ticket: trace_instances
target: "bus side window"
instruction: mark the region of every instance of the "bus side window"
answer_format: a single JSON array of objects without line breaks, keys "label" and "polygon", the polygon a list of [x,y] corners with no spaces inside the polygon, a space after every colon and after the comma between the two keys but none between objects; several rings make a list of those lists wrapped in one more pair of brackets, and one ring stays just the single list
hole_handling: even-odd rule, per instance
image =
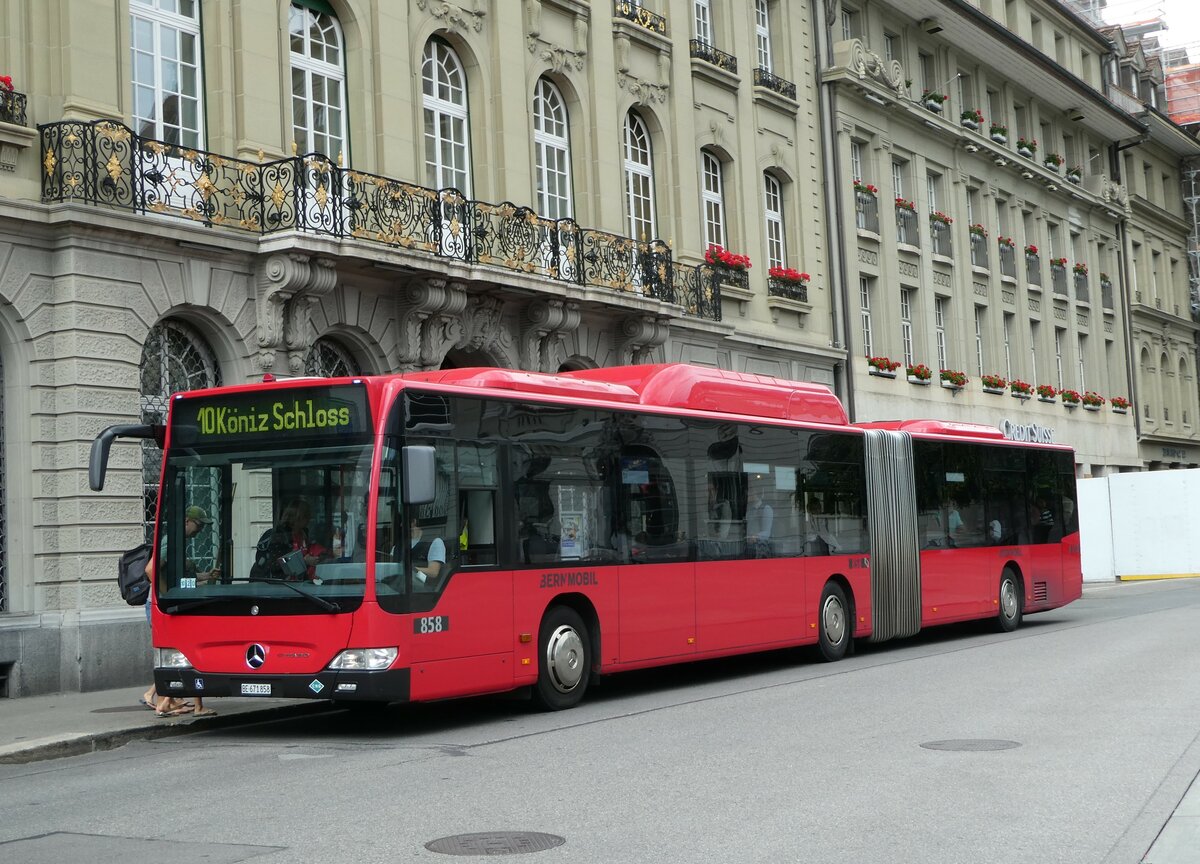
[{"label": "bus side window", "polygon": [[460,532],[457,540],[460,560],[463,566],[482,566],[495,565],[497,560],[495,523],[495,491],[490,490],[460,490]]}]

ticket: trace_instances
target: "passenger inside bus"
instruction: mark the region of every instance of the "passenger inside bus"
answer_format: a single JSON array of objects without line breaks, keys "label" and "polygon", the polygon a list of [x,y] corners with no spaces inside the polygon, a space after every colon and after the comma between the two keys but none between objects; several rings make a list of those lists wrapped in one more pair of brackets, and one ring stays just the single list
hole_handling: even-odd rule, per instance
[{"label": "passenger inside bus", "polygon": [[301,579],[315,580],[316,565],[333,559],[333,552],[310,538],[309,529],[312,512],[311,506],[305,497],[297,496],[289,501],[283,510],[275,527],[264,533],[257,544],[255,560],[250,573],[250,580],[268,578]]},{"label": "passenger inside bus", "polygon": [[774,522],[774,509],[765,499],[765,483],[761,480],[752,493],[751,503],[746,515],[746,553],[748,557],[766,558],[772,556],[771,545]]}]

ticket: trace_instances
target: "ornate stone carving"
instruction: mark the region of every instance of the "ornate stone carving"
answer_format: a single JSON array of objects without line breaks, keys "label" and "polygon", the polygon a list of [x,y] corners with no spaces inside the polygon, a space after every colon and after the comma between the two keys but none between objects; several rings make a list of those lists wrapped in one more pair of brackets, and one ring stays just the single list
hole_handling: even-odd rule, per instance
[{"label": "ornate stone carving", "polygon": [[556,370],[564,355],[562,339],[565,334],[577,330],[581,317],[579,304],[559,299],[539,298],[529,303],[523,311],[521,318],[521,332],[519,338],[519,357],[521,368],[531,371],[551,372]]},{"label": "ornate stone carving", "polygon": [[288,373],[301,373],[309,343],[311,306],[333,291],[338,279],[334,263],[324,259],[314,260],[305,255],[290,253],[278,253],[270,256],[260,263],[256,275],[257,340],[260,366],[264,372],[274,369],[277,353],[284,350],[288,359]]},{"label": "ornate stone carving", "polygon": [[898,60],[885,61],[876,54],[868,50],[859,39],[851,39],[837,42],[834,46],[833,68],[843,68],[848,72],[860,78],[873,81],[890,91],[898,98],[905,97],[907,89],[903,68]]},{"label": "ornate stone carving", "polygon": [[496,297],[475,295],[470,297],[463,319],[463,328],[455,348],[475,352],[484,352],[492,355],[509,353],[510,342],[502,321],[504,301]]},{"label": "ornate stone carving", "polygon": [[645,104],[653,102],[665,103],[668,96],[669,88],[666,84],[658,85],[643,81],[627,72],[619,72],[617,78],[618,87],[627,91],[634,97],[636,101]]},{"label": "ornate stone carving", "polygon": [[571,67],[578,71],[583,69],[586,52],[570,50],[558,45],[542,40],[532,33],[527,36],[528,51],[547,64],[556,73],[562,73],[564,69]]},{"label": "ornate stone carving", "polygon": [[411,282],[404,287],[402,295],[402,308],[399,316],[398,367],[406,371],[439,368],[449,348],[463,339],[463,313],[467,305],[467,295],[463,285],[438,278],[426,278]]},{"label": "ornate stone carving", "polygon": [[418,8],[423,11],[428,11],[431,16],[441,21],[449,29],[458,29],[464,32],[472,28],[477,33],[483,30],[483,20],[486,14],[484,10],[476,8],[470,9],[464,9],[460,6],[449,2],[437,2],[437,0],[416,0]]},{"label": "ornate stone carving", "polygon": [[619,364],[627,365],[651,362],[654,358],[654,352],[664,344],[669,334],[669,318],[662,316],[629,316],[620,321],[620,331],[614,338],[614,350]]}]

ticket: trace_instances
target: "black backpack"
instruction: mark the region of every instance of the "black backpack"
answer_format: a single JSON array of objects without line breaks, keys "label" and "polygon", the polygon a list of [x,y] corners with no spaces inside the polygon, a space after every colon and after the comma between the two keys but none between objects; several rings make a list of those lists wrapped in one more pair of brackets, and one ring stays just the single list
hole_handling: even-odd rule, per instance
[{"label": "black backpack", "polygon": [[138,606],[145,605],[150,594],[151,582],[146,573],[146,568],[150,561],[152,553],[152,544],[144,544],[122,554],[118,564],[118,585],[121,596],[129,605]]}]

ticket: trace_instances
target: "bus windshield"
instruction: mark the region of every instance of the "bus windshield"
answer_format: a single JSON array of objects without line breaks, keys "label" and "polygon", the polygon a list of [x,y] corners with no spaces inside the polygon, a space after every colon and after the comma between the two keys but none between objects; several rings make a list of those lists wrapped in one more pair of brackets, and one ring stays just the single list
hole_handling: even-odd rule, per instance
[{"label": "bus windshield", "polygon": [[[366,401],[361,388],[327,386],[252,397],[241,394],[185,400],[176,406],[160,496],[155,588],[160,608],[168,614],[323,614],[352,611],[364,597],[367,552],[366,509],[369,498],[372,452]],[[286,417],[289,426],[259,433],[257,420],[239,427],[234,420],[249,415]],[[315,417],[341,421],[318,427]]]}]

